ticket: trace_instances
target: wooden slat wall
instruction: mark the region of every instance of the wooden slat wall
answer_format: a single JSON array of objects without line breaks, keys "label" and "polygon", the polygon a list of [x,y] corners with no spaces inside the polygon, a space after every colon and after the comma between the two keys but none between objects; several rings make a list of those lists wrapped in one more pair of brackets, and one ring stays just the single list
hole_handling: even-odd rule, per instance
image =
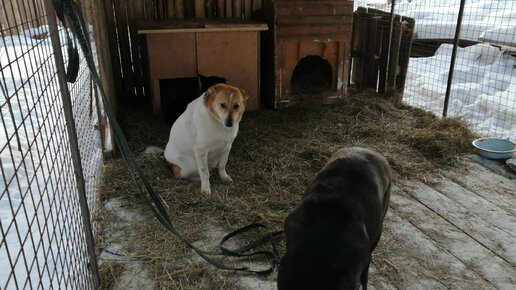
[{"label": "wooden slat wall", "polygon": [[372,88],[381,92],[391,89],[395,89],[402,92],[405,82],[409,59],[413,33],[415,23],[413,19],[406,17],[395,16],[389,54],[389,38],[391,17],[389,13],[373,9],[368,9],[359,7],[354,15],[352,49],[351,55],[353,60],[352,81],[357,88]]},{"label": "wooden slat wall", "polygon": [[145,63],[141,61],[141,56],[145,55],[143,37],[136,34],[135,20],[140,19],[199,18],[235,18],[250,19],[253,12],[262,7],[262,0],[105,0],[110,51],[117,95],[126,98],[136,97],[141,99],[148,91]]},{"label": "wooden slat wall", "polygon": [[94,33],[93,34],[96,45],[99,64],[99,75],[104,88],[113,109],[116,110],[116,95],[112,67],[112,62],[111,55],[108,53],[110,49],[109,46],[109,37],[107,29],[106,16],[105,14],[106,10],[104,5],[105,1],[103,0],[91,0],[89,1],[84,1],[83,3],[86,14],[87,21],[92,25]]}]

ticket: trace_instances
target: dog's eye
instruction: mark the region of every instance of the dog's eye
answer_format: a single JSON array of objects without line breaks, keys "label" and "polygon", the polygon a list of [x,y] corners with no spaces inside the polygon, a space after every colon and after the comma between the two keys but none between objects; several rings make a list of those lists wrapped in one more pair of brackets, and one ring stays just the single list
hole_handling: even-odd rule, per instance
[{"label": "dog's eye", "polygon": [[227,105],[225,103],[221,103],[220,106],[225,109],[227,108]]},{"label": "dog's eye", "polygon": [[236,103],[234,106],[234,109],[238,109],[239,107],[238,103],[237,105]]}]

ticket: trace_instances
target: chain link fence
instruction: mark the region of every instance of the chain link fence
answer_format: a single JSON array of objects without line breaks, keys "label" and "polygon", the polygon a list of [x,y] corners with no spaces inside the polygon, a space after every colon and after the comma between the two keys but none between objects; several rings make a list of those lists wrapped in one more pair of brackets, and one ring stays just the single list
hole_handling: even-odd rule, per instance
[{"label": "chain link fence", "polygon": [[[72,161],[72,149],[68,129],[69,124],[65,118],[66,107],[63,103],[59,81],[63,76],[57,73],[55,59],[45,7],[46,2],[41,0],[0,0],[0,23],[1,27],[0,50],[0,219],[0,289],[86,289],[93,288],[96,273],[91,268],[88,253],[87,235],[79,199],[79,187],[84,186],[91,215],[88,219],[95,215],[97,198],[97,185],[103,160],[98,105],[91,77],[81,52],[78,77],[74,83],[68,84],[77,134],[85,184],[79,184],[75,174],[76,168]],[[60,43],[66,43],[65,28],[59,27]],[[68,59],[67,48],[63,45],[64,62]]]},{"label": "chain link fence", "polygon": [[[516,141],[516,1],[510,0],[489,1],[485,0],[395,0],[394,13],[413,18],[415,22],[415,37],[413,41],[403,99],[407,103],[434,113],[438,116],[460,117],[467,122],[474,131],[483,136],[507,137]],[[355,6],[368,7],[390,12],[392,7],[389,0],[356,0]],[[454,53],[454,46],[455,41],[459,45]],[[458,16],[463,10],[462,18]],[[454,67],[450,69],[453,61]]]}]

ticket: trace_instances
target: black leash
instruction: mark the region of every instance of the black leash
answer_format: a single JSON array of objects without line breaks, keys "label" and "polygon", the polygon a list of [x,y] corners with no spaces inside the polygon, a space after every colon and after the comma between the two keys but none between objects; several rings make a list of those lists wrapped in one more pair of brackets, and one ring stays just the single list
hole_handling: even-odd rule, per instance
[{"label": "black leash", "polygon": [[[147,204],[161,224],[209,263],[221,269],[239,271],[264,275],[272,273],[281,259],[275,239],[282,231],[268,233],[262,237],[239,248],[232,250],[224,246],[227,241],[240,234],[259,228],[267,228],[264,224],[254,223],[232,232],[221,240],[218,251],[207,251],[199,249],[183,237],[174,226],[169,215],[156,192],[155,192],[137,163],[129,147],[126,139],[118,123],[107,99],[106,94],[95,66],[90,47],[86,39],[88,29],[84,20],[81,10],[73,0],[54,0],[57,15],[61,22],[68,24],[85,57],[94,82],[98,86],[106,115],[113,131],[114,139],[118,146],[121,156],[129,170],[134,181],[140,192],[140,196]],[[265,256],[270,266],[264,270],[253,270],[246,267],[232,267],[214,260],[210,256],[250,257],[255,256]],[[72,60],[68,67],[69,82],[74,82],[78,69],[78,59],[76,62],[77,49],[67,33],[67,47]],[[272,250],[248,252],[254,248],[266,243],[270,242]]]},{"label": "black leash", "polygon": [[[75,38],[71,38],[67,30],[65,30],[66,42],[68,59],[66,71],[66,78],[67,82],[72,83],[76,81],[78,74],[80,65],[79,62],[80,61],[76,42]],[[64,16],[64,3],[58,1],[54,1],[54,7],[57,16],[62,23],[67,23],[67,19]]]}]

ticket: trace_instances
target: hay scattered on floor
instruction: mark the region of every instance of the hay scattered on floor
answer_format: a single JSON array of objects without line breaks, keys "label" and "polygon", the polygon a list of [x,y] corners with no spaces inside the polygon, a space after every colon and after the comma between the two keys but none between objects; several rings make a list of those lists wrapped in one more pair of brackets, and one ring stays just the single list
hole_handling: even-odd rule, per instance
[{"label": "hay scattered on floor", "polygon": [[99,268],[99,272],[100,280],[99,289],[115,289],[117,284],[116,283],[117,279],[125,269],[124,264],[108,261],[102,264]]},{"label": "hay scattered on floor", "polygon": [[[196,181],[173,179],[159,154],[142,154],[146,146],[155,145],[164,147],[168,139],[170,127],[149,113],[123,112],[121,122],[133,151],[155,190],[163,198],[177,228],[188,240],[209,243],[205,230],[207,225],[214,224],[229,231],[253,222],[264,222],[274,229],[282,228],[284,219],[298,202],[307,187],[332,153],[343,147],[356,146],[368,147],[381,153],[389,160],[394,172],[394,179],[423,178],[427,174],[446,168],[458,168],[458,156],[472,152],[470,143],[476,136],[468,130],[466,124],[457,119],[439,119],[429,113],[403,105],[395,94],[386,98],[369,91],[354,92],[349,97],[334,105],[314,105],[283,109],[279,111],[266,110],[246,113],[240,125],[240,131],[234,143],[227,168],[228,173],[234,180],[233,184],[222,183],[214,171],[211,177],[212,195],[200,194],[200,183]],[[144,252],[138,254],[146,256],[146,265],[152,272],[159,288],[176,289],[236,289],[235,280],[216,271],[206,271],[205,266],[193,263],[191,251],[176,238],[166,231],[142,206],[137,191],[121,159],[115,159],[108,162],[104,170],[101,188],[101,199],[122,198],[143,212],[148,218],[133,225]]]}]

